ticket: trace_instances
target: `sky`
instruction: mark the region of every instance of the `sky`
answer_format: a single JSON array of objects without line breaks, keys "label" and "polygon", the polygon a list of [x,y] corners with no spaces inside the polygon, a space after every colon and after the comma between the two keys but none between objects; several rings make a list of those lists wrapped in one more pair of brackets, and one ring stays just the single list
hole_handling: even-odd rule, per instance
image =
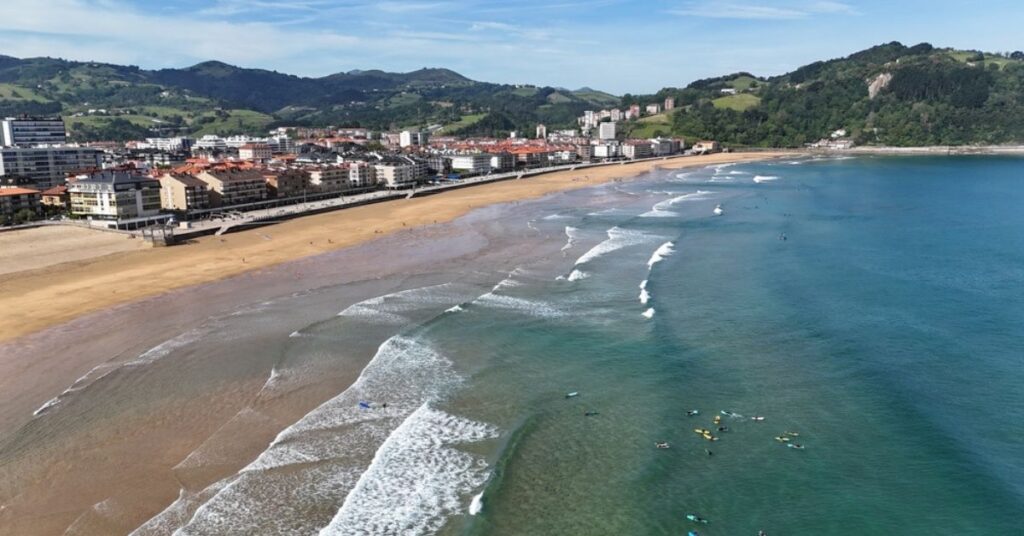
[{"label": "sky", "polygon": [[321,76],[359,68],[406,72],[423,67],[446,67],[480,81],[545,85],[574,89],[586,86],[615,93],[650,93],[664,87],[683,86],[696,79],[744,71],[766,76],[780,74],[813,61],[843,56],[873,45],[896,40],[908,45],[926,41],[938,46],[999,51],[1024,50],[1020,34],[1024,16],[1023,1],[817,0],[513,0],[509,1],[443,0],[0,0],[0,54],[24,58],[42,56],[135,65],[145,68],[185,67],[210,59],[304,76]]}]

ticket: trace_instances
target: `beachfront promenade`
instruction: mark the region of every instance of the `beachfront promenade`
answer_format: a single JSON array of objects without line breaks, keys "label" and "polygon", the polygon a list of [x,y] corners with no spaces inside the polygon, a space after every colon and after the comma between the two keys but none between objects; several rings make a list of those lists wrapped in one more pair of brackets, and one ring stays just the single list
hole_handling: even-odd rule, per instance
[{"label": "beachfront promenade", "polygon": [[291,204],[277,204],[267,208],[225,207],[215,212],[210,211],[211,217],[189,221],[187,228],[174,229],[174,235],[178,241],[211,234],[222,234],[244,230],[255,226],[266,225],[297,217],[386,201],[425,196],[482,184],[530,177],[560,171],[569,171],[640,162],[678,158],[685,155],[673,155],[631,160],[626,160],[611,162],[579,163],[528,169],[511,172],[489,174],[416,187],[408,189],[382,190],[324,198],[309,201],[297,200]]}]

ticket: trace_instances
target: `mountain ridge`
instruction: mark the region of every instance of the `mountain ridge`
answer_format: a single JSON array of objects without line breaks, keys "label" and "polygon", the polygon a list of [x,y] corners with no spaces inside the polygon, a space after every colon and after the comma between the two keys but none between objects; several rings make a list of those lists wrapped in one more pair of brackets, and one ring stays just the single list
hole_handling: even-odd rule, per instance
[{"label": "mountain ridge", "polygon": [[0,56],[0,114],[65,114],[73,140],[134,139],[153,135],[259,133],[273,126],[363,126],[377,130],[450,124],[444,132],[455,135],[502,135],[514,129],[529,132],[540,122],[552,129],[573,128],[582,111],[659,103],[672,96],[678,109],[622,124],[626,135],[640,137],[667,135],[714,139],[738,146],[796,147],[843,129],[860,144],[945,145],[1024,142],[1024,53],[998,54],[935,47],[927,43],[909,46],[893,41],[837,58],[813,62],[781,75],[759,76],[743,71],[665,88],[653,94],[618,96],[584,86],[578,90],[476,81],[444,67],[426,67],[401,74],[378,70],[352,70],[319,77],[304,77],[263,69],[250,69],[211,59],[185,68],[149,70],[107,63]]}]

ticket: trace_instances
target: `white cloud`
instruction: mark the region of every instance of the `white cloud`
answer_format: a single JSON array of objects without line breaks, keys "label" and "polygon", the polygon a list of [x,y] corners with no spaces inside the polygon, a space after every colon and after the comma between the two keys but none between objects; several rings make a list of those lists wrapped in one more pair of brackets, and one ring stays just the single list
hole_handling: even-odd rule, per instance
[{"label": "white cloud", "polygon": [[681,9],[668,10],[670,14],[711,18],[751,20],[787,20],[804,19],[816,14],[854,14],[855,10],[850,6],[842,2],[826,0],[807,3],[798,3],[783,7],[743,3],[721,2],[712,3],[706,2],[689,4]]}]

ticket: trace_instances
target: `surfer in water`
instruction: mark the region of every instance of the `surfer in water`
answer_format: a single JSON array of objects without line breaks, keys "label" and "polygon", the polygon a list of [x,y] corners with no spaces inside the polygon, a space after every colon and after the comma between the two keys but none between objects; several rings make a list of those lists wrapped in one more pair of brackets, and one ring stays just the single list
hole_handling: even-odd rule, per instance
[{"label": "surfer in water", "polygon": [[699,414],[699,410],[693,409],[695,410],[688,410],[687,412],[687,416],[691,416],[689,417],[695,416]]}]

